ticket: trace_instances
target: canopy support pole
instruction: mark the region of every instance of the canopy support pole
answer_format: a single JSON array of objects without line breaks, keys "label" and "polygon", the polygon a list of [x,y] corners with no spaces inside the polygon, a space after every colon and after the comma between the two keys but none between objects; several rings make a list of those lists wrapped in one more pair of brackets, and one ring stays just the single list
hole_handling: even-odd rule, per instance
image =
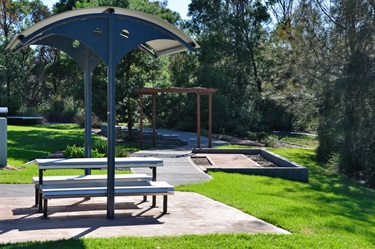
[{"label": "canopy support pole", "polygon": [[[92,141],[91,132],[92,122],[91,118],[92,114],[92,73],[90,65],[89,54],[90,53],[87,48],[86,46],[85,48],[85,59],[84,80],[85,102],[85,143],[84,141],[85,149],[85,158],[91,158]],[[85,175],[90,175],[91,173],[91,169],[85,169]]]},{"label": "canopy support pole", "polygon": [[140,136],[139,140],[140,142],[140,147],[143,148],[143,94],[140,94],[140,130],[139,132]]},{"label": "canopy support pole", "polygon": [[208,119],[209,119],[208,121],[209,125],[208,130],[209,128],[209,138],[208,147],[211,148],[212,146],[212,94],[210,94],[208,95],[209,101],[209,105],[208,107],[209,111],[208,115],[209,115]]},{"label": "canopy support pole", "polygon": [[152,121],[153,137],[153,147],[157,146],[156,145],[156,93],[154,93],[152,94],[153,98],[153,106]]},{"label": "canopy support pole", "polygon": [[114,58],[115,58],[114,49],[115,51],[115,38],[114,40],[115,30],[114,20],[115,16],[112,14],[108,20],[108,56],[107,75],[108,79],[107,94],[107,99],[108,103],[107,106],[108,110],[107,115],[108,128],[107,132],[108,144],[107,161],[108,159],[107,176],[107,219],[114,219],[114,196],[115,156],[115,143],[116,129],[115,131],[116,120],[115,115],[116,117],[116,97],[115,76],[116,66]]},{"label": "canopy support pole", "polygon": [[197,93],[197,148],[201,148],[200,138],[201,134],[201,120],[200,116],[201,118],[200,111],[200,95],[201,97],[200,93]]}]

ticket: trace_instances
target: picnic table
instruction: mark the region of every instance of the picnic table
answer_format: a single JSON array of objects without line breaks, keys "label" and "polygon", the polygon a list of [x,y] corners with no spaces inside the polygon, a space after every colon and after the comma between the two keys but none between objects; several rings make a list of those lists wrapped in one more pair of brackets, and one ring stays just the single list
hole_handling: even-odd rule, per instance
[{"label": "picnic table", "polygon": [[[107,158],[80,158],[66,159],[63,158],[59,159],[35,159],[38,165],[39,173],[38,180],[34,179],[36,190],[36,204],[38,203],[40,213],[43,207],[42,201],[44,198],[44,217],[47,217],[47,199],[54,198],[63,198],[83,196],[86,197],[89,195],[96,196],[102,196],[106,195],[106,180],[103,185],[103,175],[94,176],[72,177],[65,178],[61,176],[51,177],[48,178],[48,186],[44,184],[43,172],[46,170],[59,169],[107,169]],[[157,158],[151,157],[142,158],[138,157],[128,157],[126,158],[115,158],[115,168],[132,168],[147,167],[152,169],[152,176],[151,181],[143,175],[136,179],[136,177],[121,177],[119,181],[127,181],[126,186],[120,186],[116,187],[115,191],[117,195],[129,195],[144,194],[145,200],[147,195],[151,195],[154,193],[160,195],[164,195],[164,210],[166,213],[166,195],[173,192],[173,187],[164,182],[156,182],[157,168],[163,166],[163,160]],[[153,195],[153,206],[156,206],[156,196]],[[88,187],[87,182],[91,182],[94,184]],[[74,183],[74,188],[70,185]],[[98,182],[102,183],[98,187]],[[138,182],[135,187],[135,182]],[[139,182],[143,182],[141,185]]]}]

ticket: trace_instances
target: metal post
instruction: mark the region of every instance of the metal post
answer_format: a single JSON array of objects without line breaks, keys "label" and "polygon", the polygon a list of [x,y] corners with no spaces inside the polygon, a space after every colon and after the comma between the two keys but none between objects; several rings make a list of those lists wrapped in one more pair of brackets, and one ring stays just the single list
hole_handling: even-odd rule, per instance
[{"label": "metal post", "polygon": [[116,64],[115,66],[114,57],[115,44],[114,42],[115,28],[114,21],[115,23],[114,14],[111,14],[108,20],[108,55],[107,76],[108,80],[107,93],[108,111],[107,115],[108,127],[107,133],[108,143],[108,147],[107,158],[108,162],[107,173],[107,219],[114,219],[114,181],[115,155],[115,124],[116,126],[115,117],[116,113],[115,112],[116,103],[115,96],[116,98],[115,76]]},{"label": "metal post", "polygon": [[153,147],[157,146],[156,145],[156,93],[154,93],[152,94],[153,98],[153,110],[152,119],[153,135]]},{"label": "metal post", "polygon": [[211,148],[212,146],[212,95],[210,94],[208,95],[209,101],[209,118],[208,116],[209,122],[208,120],[209,124],[209,140],[208,147]]},{"label": "metal post", "polygon": [[7,157],[8,155],[7,150],[8,152],[7,143],[7,119],[2,117],[0,117],[0,157],[0,167],[5,166],[7,166]]},{"label": "metal post", "polygon": [[200,142],[201,128],[200,111],[200,95],[201,94],[197,93],[197,148],[201,148]]},{"label": "metal post", "polygon": [[140,146],[143,147],[143,95],[141,92],[140,97],[140,132],[139,130],[140,134]]},{"label": "metal post", "polygon": [[[89,52],[86,46],[85,47],[85,61],[84,80],[85,102],[85,143],[84,141],[85,149],[85,157],[87,158],[91,158],[92,140],[91,136],[92,118],[91,120],[92,112],[92,73],[90,67]],[[91,169],[85,169],[85,175],[90,175],[91,173]]]}]

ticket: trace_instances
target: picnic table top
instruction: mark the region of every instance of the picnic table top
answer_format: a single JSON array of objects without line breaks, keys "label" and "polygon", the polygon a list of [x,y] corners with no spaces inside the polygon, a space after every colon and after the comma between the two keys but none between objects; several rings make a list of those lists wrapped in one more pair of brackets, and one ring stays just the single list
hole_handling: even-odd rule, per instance
[{"label": "picnic table top", "polygon": [[[61,158],[58,159],[55,158],[51,159],[35,159],[40,169],[46,168],[63,167],[70,167],[68,168],[75,167],[107,167],[108,158],[73,158],[69,159]],[[163,160],[158,158],[152,157],[128,157],[124,158],[115,158],[115,167],[154,167],[163,166]]]}]

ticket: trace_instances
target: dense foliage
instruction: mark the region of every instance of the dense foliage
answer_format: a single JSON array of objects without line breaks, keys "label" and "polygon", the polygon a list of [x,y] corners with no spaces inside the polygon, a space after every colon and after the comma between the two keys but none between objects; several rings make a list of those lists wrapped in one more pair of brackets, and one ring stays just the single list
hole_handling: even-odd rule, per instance
[{"label": "dense foliage", "polygon": [[[131,0],[124,1],[112,0],[61,0],[55,4],[52,12],[39,0],[2,0],[0,4],[0,105],[9,107],[10,115],[42,115],[50,121],[63,122],[83,119],[83,74],[75,62],[65,54],[53,48],[39,46],[26,48],[15,55],[5,51],[5,47],[16,34],[48,16],[75,8],[81,8],[110,5],[139,10],[158,16],[182,28],[197,40],[202,47],[197,51],[161,58],[156,60],[137,50],[131,52],[118,64],[116,77],[117,97],[117,121],[127,122],[129,127],[138,119],[138,97],[135,89],[143,87],[201,87],[216,88],[217,92],[213,96],[213,128],[215,132],[243,135],[251,131],[284,130],[318,131],[319,140],[318,157],[334,168],[375,186],[375,47],[375,5],[373,0],[267,0],[192,0],[189,9],[190,20],[181,20],[179,14],[168,9],[167,1]],[[196,103],[194,95],[164,94],[158,97],[158,126],[190,130],[196,130]],[[93,112],[102,121],[106,122],[106,67],[100,63],[93,73]],[[207,99],[202,97],[202,127],[207,127]],[[151,99],[145,97],[145,114],[151,118]]]}]

